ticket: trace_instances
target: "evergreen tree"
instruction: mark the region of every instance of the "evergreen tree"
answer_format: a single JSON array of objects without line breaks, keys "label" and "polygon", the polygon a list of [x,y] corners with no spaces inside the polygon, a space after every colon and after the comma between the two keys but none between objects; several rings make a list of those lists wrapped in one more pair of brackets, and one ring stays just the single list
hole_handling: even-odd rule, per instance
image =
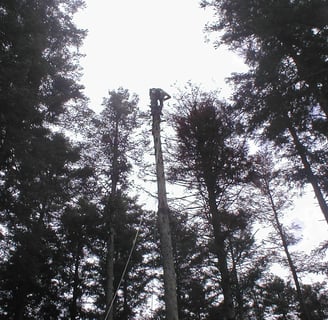
[{"label": "evergreen tree", "polygon": [[[31,150],[29,157],[31,162],[27,162],[28,156],[15,177],[7,191],[3,193],[5,207],[2,212],[4,215],[2,220],[7,232],[6,237],[10,244],[7,261],[3,261],[2,281],[4,282],[4,294],[1,298],[5,297],[7,308],[6,313],[20,319],[35,318],[37,313],[39,318],[55,318],[59,316],[59,295],[58,288],[53,280],[57,278],[61,258],[60,243],[57,232],[60,217],[70,201],[70,189],[74,174],[68,165],[78,158],[77,149],[68,150],[68,144],[62,136],[56,135],[53,140],[44,139],[42,145],[38,145],[37,150]],[[8,180],[4,186],[8,186]]]},{"label": "evergreen tree", "polygon": [[177,278],[177,291],[179,311],[179,319],[203,319],[208,313],[209,307],[212,301],[209,297],[205,284],[211,280],[203,270],[210,264],[208,247],[203,245],[198,239],[200,235],[199,230],[199,224],[196,226],[188,216],[188,213],[180,212],[172,212],[171,217],[171,221],[172,239],[176,270]]},{"label": "evergreen tree", "polygon": [[242,54],[250,68],[248,74],[234,75],[232,79],[236,85],[235,99],[237,108],[243,111],[246,124],[251,132],[258,128],[261,138],[273,140],[278,148],[283,149],[285,157],[292,161],[290,171],[292,180],[302,183],[311,183],[323,214],[328,223],[328,208],[326,200],[327,192],[326,179],[327,165],[327,153],[324,146],[327,142],[327,62],[328,48],[326,40],[328,32],[327,18],[328,6],[326,1],[293,1],[289,0],[269,1],[245,1],[235,0],[205,1],[201,3],[206,7],[212,7],[217,13],[217,19],[208,29],[212,31],[222,31],[222,35],[217,44],[224,44]]},{"label": "evergreen tree", "polygon": [[70,199],[71,182],[75,179],[77,172],[72,166],[79,159],[78,148],[72,147],[65,137],[58,133],[54,133],[50,130],[63,112],[68,101],[83,99],[78,82],[77,49],[83,38],[84,32],[76,28],[72,21],[73,14],[81,7],[82,1],[15,1],[1,1],[0,8],[1,44],[0,49],[0,98],[1,102],[0,121],[0,220],[5,232],[6,249],[5,258],[1,263],[1,317],[17,319],[56,319],[60,317],[60,294],[54,280],[57,276],[61,253],[57,230],[59,218]]},{"label": "evergreen tree", "polygon": [[[116,203],[115,208],[117,215],[113,218],[112,223],[115,227],[113,273],[114,271],[113,285],[115,298],[113,302],[113,319],[118,320],[126,320],[135,316],[140,308],[144,306],[148,297],[146,289],[147,285],[152,279],[148,273],[149,265],[153,261],[145,261],[144,256],[150,254],[149,249],[149,230],[147,226],[149,223],[147,213],[136,204],[136,200],[123,196],[120,200],[120,204]],[[98,255],[100,259],[100,282],[96,285],[102,284],[104,289],[107,281],[106,276],[106,266],[107,268],[106,253],[104,247],[108,231],[104,224],[101,231],[103,241],[102,242],[103,246],[98,248]],[[101,296],[97,303],[101,311],[104,300]],[[101,294],[106,294],[104,290]]]},{"label": "evergreen tree", "polygon": [[76,28],[72,21],[72,15],[82,6],[83,1],[75,1],[61,0],[56,2],[50,1],[22,1],[4,1],[0,4],[1,28],[0,66],[1,70],[0,84],[1,90],[1,110],[0,166],[2,171],[17,165],[16,161],[22,161],[34,136],[46,135],[48,131],[44,126],[46,122],[54,122],[58,116],[63,112],[66,101],[81,98],[81,86],[77,83],[78,75],[78,68],[77,59],[79,55],[76,50],[80,45],[85,33]]},{"label": "evergreen tree", "polygon": [[271,156],[267,147],[264,152],[259,152],[254,158],[253,162],[255,170],[252,178],[257,188],[261,189],[264,199],[260,201],[260,205],[263,216],[259,217],[267,226],[268,222],[273,228],[274,232],[268,240],[274,245],[279,241],[282,244],[277,247],[282,249],[286,258],[288,267],[292,275],[294,284],[296,289],[297,299],[300,307],[301,313],[300,317],[307,320],[311,319],[309,312],[305,303],[305,297],[301,289],[301,284],[293,256],[289,247],[297,242],[288,231],[286,227],[282,224],[283,211],[290,207],[291,203],[288,197],[288,193],[291,197],[289,190],[284,187],[284,182],[278,169],[275,169],[272,161],[273,155],[272,153]]},{"label": "evergreen tree", "polygon": [[239,213],[236,209],[234,201],[238,191],[238,184],[246,178],[247,172],[246,148],[242,141],[237,139],[233,117],[228,106],[218,100],[213,93],[204,93],[198,88],[192,87],[191,93],[178,100],[177,114],[173,116],[173,121],[177,134],[177,164],[173,171],[173,177],[191,181],[195,183],[206,204],[208,217],[215,241],[214,246],[221,278],[220,284],[222,288],[224,299],[224,306],[223,313],[227,319],[235,319],[236,312],[233,300],[232,280],[229,269],[227,246],[227,241],[230,229],[239,217]]},{"label": "evergreen tree", "polygon": [[306,298],[306,305],[309,311],[312,320],[323,320],[327,318],[328,314],[328,312],[327,287],[322,284],[324,283],[315,283],[311,285],[303,285],[302,289]]},{"label": "evergreen tree", "polygon": [[263,303],[265,307],[266,312],[265,313],[267,316],[272,315],[276,315],[278,319],[284,320],[296,318],[294,316],[296,309],[295,297],[295,293],[289,282],[286,283],[284,280],[276,276],[274,278],[269,280],[263,287],[264,291],[262,292],[263,298]]},{"label": "evergreen tree", "polygon": [[[113,311],[118,309],[118,305],[112,307],[115,290],[118,269],[127,256],[127,250],[123,255],[122,246],[130,247],[132,241],[129,234],[131,226],[128,224],[122,226],[121,222],[128,218],[128,213],[129,207],[126,203],[129,199],[126,192],[128,188],[128,175],[132,165],[129,160],[129,156],[132,152],[133,147],[131,143],[131,138],[135,129],[138,125],[137,120],[137,107],[138,99],[136,95],[130,95],[127,89],[119,88],[118,90],[109,91],[109,97],[104,99],[103,104],[104,108],[99,115],[94,114],[89,127],[86,133],[88,140],[84,154],[85,161],[95,168],[98,194],[97,199],[102,215],[101,240],[105,248],[106,255],[99,254],[103,289],[98,292],[101,298],[98,303],[100,310],[102,310],[101,305],[106,305],[106,310],[102,312],[106,315],[109,310],[108,319],[116,319],[118,315],[114,315]],[[121,235],[125,240],[125,244],[118,241]]]},{"label": "evergreen tree", "polygon": [[91,315],[87,307],[95,297],[93,289],[93,283],[98,280],[96,265],[96,252],[95,247],[97,247],[99,241],[100,221],[100,216],[99,211],[96,205],[92,204],[85,198],[80,198],[77,204],[67,207],[61,218],[61,228],[59,232],[59,236],[61,241],[61,262],[58,266],[59,271],[56,279],[56,285],[60,290],[60,296],[62,300],[62,314],[63,318],[75,319],[86,318]]},{"label": "evergreen tree", "polygon": [[245,212],[242,211],[235,222],[230,228],[230,233],[227,239],[227,251],[229,255],[230,267],[230,271],[232,282],[233,295],[234,297],[236,308],[236,319],[241,319],[250,318],[255,314],[256,302],[253,295],[254,289],[268,271],[268,268],[272,262],[269,253],[264,250],[258,242],[256,242],[253,229],[254,219],[251,215],[251,211]]}]

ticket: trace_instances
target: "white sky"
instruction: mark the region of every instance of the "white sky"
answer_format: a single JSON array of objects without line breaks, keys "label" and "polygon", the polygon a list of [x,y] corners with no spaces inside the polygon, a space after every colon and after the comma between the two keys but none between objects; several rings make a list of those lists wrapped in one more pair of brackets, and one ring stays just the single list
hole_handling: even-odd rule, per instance
[{"label": "white sky", "polygon": [[234,71],[242,70],[243,64],[240,58],[224,49],[214,49],[212,43],[205,43],[205,34],[203,30],[206,22],[210,20],[210,14],[199,7],[198,0],[86,0],[87,8],[78,14],[76,20],[79,26],[90,30],[81,51],[88,55],[81,61],[84,68],[84,76],[82,80],[86,87],[85,93],[91,100],[91,105],[94,109],[99,107],[103,97],[107,95],[108,90],[116,89],[121,86],[139,95],[143,104],[148,104],[148,89],[154,87],[159,87],[170,93],[171,86],[177,82],[183,86],[188,80],[203,84],[212,89],[222,88],[222,95],[228,96],[229,91],[223,80]]},{"label": "white sky", "polygon": [[[211,14],[201,9],[197,0],[86,0],[87,7],[76,16],[78,26],[89,30],[88,35],[81,50],[87,56],[80,61],[84,69],[82,81],[86,88],[84,93],[91,99],[90,107],[99,111],[103,96],[107,96],[107,92],[122,86],[130,91],[139,95],[140,99],[139,107],[144,110],[149,106],[148,90],[152,87],[160,87],[169,93],[173,90],[172,86],[176,83],[181,87],[189,80],[195,83],[199,83],[210,89],[222,89],[222,97],[229,98],[230,91],[224,79],[234,72],[238,72],[246,70],[240,58],[223,48],[214,49],[212,43],[205,43],[205,34],[203,30],[206,23],[212,20]],[[303,228],[303,247],[307,248],[326,239],[328,228],[321,213],[317,207],[311,191],[308,196],[299,201],[290,219],[299,223]]]}]

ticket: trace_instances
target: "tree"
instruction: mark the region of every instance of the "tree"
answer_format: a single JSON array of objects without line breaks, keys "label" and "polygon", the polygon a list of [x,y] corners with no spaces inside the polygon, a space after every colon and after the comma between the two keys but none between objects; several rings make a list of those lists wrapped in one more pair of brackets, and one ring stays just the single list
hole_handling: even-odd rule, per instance
[{"label": "tree", "polygon": [[244,143],[236,138],[235,123],[233,117],[227,105],[221,102],[215,97],[215,93],[203,93],[199,88],[191,87],[191,93],[178,100],[177,112],[173,117],[173,124],[176,130],[177,138],[177,165],[172,171],[175,180],[188,180],[195,183],[206,204],[209,220],[215,241],[215,250],[218,260],[218,267],[221,277],[220,283],[223,291],[224,299],[224,314],[227,319],[235,319],[236,313],[233,301],[232,282],[228,266],[227,240],[230,228],[234,221],[238,220],[238,212],[234,206],[234,201],[238,192],[237,184],[243,181],[247,174],[246,149]]},{"label": "tree", "polygon": [[69,189],[77,171],[72,168],[79,158],[79,150],[71,145],[62,134],[51,132],[68,102],[81,102],[82,98],[81,87],[78,83],[78,47],[81,43],[85,33],[75,27],[72,20],[73,14],[83,5],[82,1],[32,1],[2,1],[0,5],[1,44],[0,49],[0,99],[1,103],[0,120],[0,214],[1,224],[5,230],[5,240],[8,244],[4,259],[1,263],[1,281],[3,285],[1,290],[2,316],[17,319],[54,319],[60,315],[59,306],[60,299],[58,289],[53,282],[57,275],[60,252],[58,235],[56,234],[59,218],[70,198]]},{"label": "tree", "polygon": [[242,54],[250,68],[249,73],[233,76],[232,80],[236,85],[236,91],[234,95],[236,107],[243,111],[245,116],[245,122],[250,132],[257,129],[262,138],[274,141],[277,147],[284,150],[284,156],[292,161],[291,170],[293,180],[303,183],[307,182],[311,184],[325,218],[328,223],[328,208],[326,200],[327,192],[325,174],[327,170],[327,153],[323,145],[327,142],[327,63],[328,47],[326,41],[328,29],[325,17],[328,11],[327,3],[320,1],[292,1],[288,0],[270,1],[205,1],[201,2],[204,7],[212,7],[217,13],[218,20],[208,27],[208,31],[222,31],[222,35],[217,44],[224,44]]},{"label": "tree", "polygon": [[160,128],[162,108],[164,100],[166,100],[171,97],[161,89],[157,88],[152,88],[150,91],[152,118],[152,133],[154,142],[156,173],[158,196],[158,225],[160,237],[160,243],[162,260],[164,275],[164,286],[165,306],[166,318],[174,320],[180,319],[178,314],[176,274],[175,270],[171,235],[170,224],[170,211],[168,205],[166,190],[166,183],[162,150]]},{"label": "tree", "polygon": [[37,133],[45,135],[48,133],[44,125],[47,121],[52,122],[63,112],[67,101],[82,98],[81,87],[77,82],[78,78],[78,67],[77,60],[79,55],[75,49],[80,46],[85,33],[75,27],[72,21],[72,16],[82,5],[83,1],[75,1],[61,0],[55,3],[48,1],[32,1],[27,2],[13,1],[3,1],[0,6],[1,10],[1,46],[0,50],[1,72],[0,82],[1,92],[1,111],[0,166],[1,170],[14,166],[15,160],[19,161],[28,147],[31,138]]},{"label": "tree", "polygon": [[284,280],[276,276],[267,282],[264,286],[263,298],[263,303],[265,307],[267,314],[273,314],[278,316],[277,319],[285,320],[294,318],[295,306],[295,297],[294,290],[288,281],[287,284]]},{"label": "tree", "polygon": [[[147,293],[146,288],[148,284],[152,279],[147,272],[152,261],[145,261],[144,256],[149,254],[149,228],[148,230],[149,220],[148,213],[143,210],[140,206],[136,204],[136,199],[131,199],[126,196],[122,196],[120,200],[120,204],[116,204],[116,211],[117,215],[114,217],[112,222],[115,227],[114,260],[113,270],[114,272],[113,284],[115,297],[112,303],[113,315],[113,319],[120,320],[126,320],[135,316],[140,308],[144,305],[147,298]],[[107,262],[104,258],[103,247],[98,248],[98,255],[101,259],[101,276],[106,272]],[[101,229],[105,240],[109,230],[106,230],[106,225]],[[100,283],[105,283],[107,277],[103,277],[105,281],[101,280]]]},{"label": "tree", "polygon": [[171,212],[170,218],[170,222],[172,233],[172,240],[177,279],[177,296],[179,308],[179,319],[203,319],[208,315],[208,311],[213,300],[209,297],[208,290],[206,283],[209,283],[212,279],[203,270],[210,269],[209,249],[199,238],[201,235],[198,222],[197,226],[189,217],[187,212],[178,212]]},{"label": "tree", "polygon": [[[288,197],[288,189],[283,187],[284,183],[280,174],[279,169],[275,169],[272,159],[273,155],[269,153],[268,148],[267,148],[262,152],[258,152],[253,161],[254,167],[253,180],[256,187],[260,189],[264,197],[264,199],[260,205],[265,216],[261,217],[261,219],[271,224],[277,237],[273,236],[272,237],[272,244],[276,243],[277,239],[281,242],[281,246],[285,254],[290,271],[292,275],[296,291],[296,295],[301,311],[301,319],[311,320],[310,314],[305,302],[305,297],[302,291],[298,273],[294,260],[289,247],[295,241],[281,222],[283,211],[290,206],[290,201]],[[267,207],[268,209],[262,209]]]},{"label": "tree", "polygon": [[306,304],[308,309],[310,313],[311,319],[316,320],[323,320],[327,318],[328,312],[327,289],[326,287],[325,289],[322,283],[315,283],[311,285],[304,285],[302,289],[306,298]]},{"label": "tree", "polygon": [[[57,231],[61,214],[70,201],[71,193],[69,192],[71,184],[77,172],[69,167],[79,158],[76,148],[70,148],[65,138],[58,134],[50,139],[43,139],[41,144],[34,145],[18,172],[15,172],[15,180],[7,180],[5,186],[10,186],[3,195],[4,205],[2,220],[7,232],[6,240],[11,244],[8,249],[8,260],[3,261],[3,280],[5,284],[3,297],[7,302],[7,313],[18,319],[27,318],[34,318],[37,313],[39,318],[55,317],[59,315],[59,295],[58,288],[52,280],[57,278],[58,267],[61,262],[60,242]],[[29,268],[23,267],[29,264]]]},{"label": "tree", "polygon": [[100,258],[106,261],[104,268],[105,290],[104,289],[106,305],[105,316],[108,312],[109,319],[113,319],[113,310],[112,305],[115,292],[114,283],[115,276],[114,271],[116,250],[115,245],[117,242],[116,237],[118,237],[117,223],[122,219],[126,213],[124,204],[126,200],[125,192],[128,184],[128,174],[131,168],[128,158],[129,154],[133,148],[130,142],[133,131],[138,125],[137,120],[137,109],[138,97],[129,93],[127,89],[118,88],[118,90],[108,91],[109,97],[104,99],[103,104],[104,108],[99,115],[94,115],[87,133],[88,137],[88,142],[87,151],[84,155],[86,161],[92,163],[92,167],[96,168],[98,191],[98,201],[102,204],[103,234],[106,244],[106,256]]},{"label": "tree", "polygon": [[95,267],[96,263],[87,262],[91,257],[95,257],[96,252],[95,248],[99,237],[100,223],[100,216],[99,211],[96,205],[91,203],[85,198],[80,198],[77,203],[66,208],[60,219],[60,227],[59,235],[61,242],[61,259],[58,265],[59,272],[56,278],[56,285],[60,290],[60,295],[64,301],[62,302],[63,306],[61,312],[63,317],[73,320],[83,317],[84,319],[88,316],[88,312],[85,307],[85,302],[94,298],[91,282],[95,281],[96,277],[94,276],[97,271]]},{"label": "tree", "polygon": [[232,286],[236,309],[236,318],[241,320],[256,315],[257,311],[257,302],[254,293],[255,289],[265,276],[271,263],[272,263],[270,253],[265,251],[255,237],[253,229],[255,220],[252,211],[248,209],[248,211],[241,210],[241,212],[235,222],[235,223],[230,226],[230,233],[227,239],[227,251],[229,255],[230,267],[230,271],[232,282]]}]

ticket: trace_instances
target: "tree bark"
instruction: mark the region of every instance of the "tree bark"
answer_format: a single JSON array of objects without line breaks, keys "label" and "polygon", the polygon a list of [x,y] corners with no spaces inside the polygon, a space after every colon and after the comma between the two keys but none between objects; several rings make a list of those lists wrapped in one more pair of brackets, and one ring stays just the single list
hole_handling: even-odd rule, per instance
[{"label": "tree bark", "polygon": [[216,247],[216,251],[218,258],[218,266],[221,276],[221,284],[224,297],[224,305],[226,320],[235,320],[236,316],[233,301],[233,295],[231,285],[231,281],[228,267],[227,262],[227,254],[225,246],[225,238],[222,229],[220,218],[220,214],[216,204],[215,193],[214,188],[213,188],[207,184],[207,188],[209,200],[209,205],[211,213],[212,222]]},{"label": "tree bark", "polygon": [[167,200],[165,180],[163,158],[162,153],[160,131],[160,110],[153,110],[152,114],[153,118],[152,131],[154,141],[156,168],[158,194],[158,223],[160,239],[160,244],[164,275],[164,284],[165,294],[164,292],[166,311],[166,320],[178,320],[177,289],[172,243],[170,227],[169,210]]}]

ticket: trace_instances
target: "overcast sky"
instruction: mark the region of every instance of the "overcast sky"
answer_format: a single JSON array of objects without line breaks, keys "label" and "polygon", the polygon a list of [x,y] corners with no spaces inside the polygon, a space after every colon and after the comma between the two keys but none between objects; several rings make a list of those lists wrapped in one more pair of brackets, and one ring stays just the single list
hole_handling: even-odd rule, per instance
[{"label": "overcast sky", "polygon": [[[176,83],[181,87],[188,81],[199,83],[210,89],[222,89],[222,97],[229,98],[230,92],[224,80],[233,72],[239,72],[247,70],[239,57],[223,48],[215,49],[212,43],[205,43],[206,34],[203,32],[205,24],[212,19],[210,12],[206,12],[199,7],[198,0],[86,0],[87,7],[76,16],[77,25],[88,30],[88,35],[81,50],[87,56],[81,60],[84,75],[82,81],[86,88],[85,93],[91,99],[90,106],[94,109],[99,110],[103,97],[107,95],[108,90],[113,90],[121,86],[140,96],[140,108],[144,110],[149,106],[148,90],[152,87],[160,87],[169,93],[173,90],[172,86]],[[304,238],[303,246],[308,248],[312,245],[327,239],[328,228],[311,192],[302,201],[298,201],[295,209],[289,220],[297,223],[303,227],[302,234]]]},{"label": "overcast sky", "polygon": [[211,13],[200,8],[197,0],[86,0],[87,7],[75,17],[78,25],[89,30],[88,35],[81,50],[88,55],[81,61],[84,68],[83,82],[86,87],[86,95],[91,98],[92,107],[96,108],[100,105],[103,96],[107,95],[108,89],[112,90],[122,86],[139,95],[143,104],[148,104],[148,90],[152,87],[159,87],[169,92],[172,85],[177,82],[182,86],[189,80],[202,84],[209,88],[222,88],[222,96],[228,96],[229,92],[224,80],[232,72],[242,70],[243,64],[240,58],[223,48],[215,49],[212,43],[205,43],[206,35],[203,30],[206,23],[211,18]]}]

